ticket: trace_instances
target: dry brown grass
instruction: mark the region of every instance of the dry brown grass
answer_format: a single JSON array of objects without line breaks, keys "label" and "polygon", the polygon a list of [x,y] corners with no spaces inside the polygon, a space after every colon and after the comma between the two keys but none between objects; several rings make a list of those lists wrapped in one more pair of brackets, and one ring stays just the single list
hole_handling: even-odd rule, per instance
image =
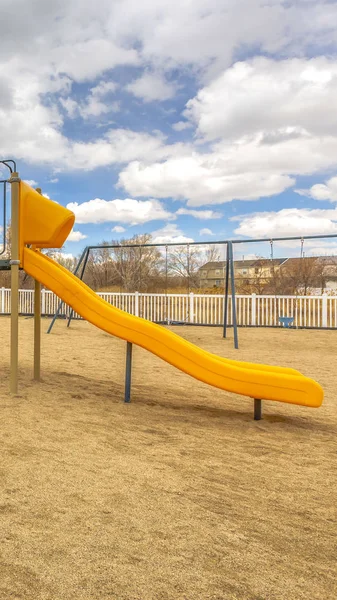
[{"label": "dry brown grass", "polygon": [[3,353],[0,398],[1,413],[0,512],[0,599],[38,600],[107,599],[126,600],[335,600],[336,539],[335,512],[336,488],[336,331],[240,330],[241,350],[233,351],[232,340],[222,341],[220,329],[182,328],[178,332],[203,347],[229,357],[293,366],[320,381],[327,395],[322,409],[314,410],[276,403],[265,403],[263,421],[252,421],[252,401],[208,387],[187,377],[142,350],[134,348],[132,404],[122,404],[125,344],[82,322],[75,322],[69,331],[60,321],[51,336],[43,335],[43,383],[32,383],[32,319],[21,319],[21,370],[20,393],[16,398],[8,396],[8,318],[0,319]]}]

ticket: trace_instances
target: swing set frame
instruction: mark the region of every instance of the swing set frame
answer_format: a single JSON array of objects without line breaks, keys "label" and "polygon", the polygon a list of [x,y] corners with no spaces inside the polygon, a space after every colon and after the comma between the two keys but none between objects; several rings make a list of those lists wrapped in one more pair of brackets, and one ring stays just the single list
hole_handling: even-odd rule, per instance
[{"label": "swing set frame", "polygon": [[[226,258],[226,264],[224,280],[224,307],[223,338],[227,338],[227,331],[228,327],[233,327],[234,337],[234,348],[238,350],[239,346],[236,304],[235,278],[234,267],[234,247],[241,244],[253,244],[269,242],[271,247],[270,254],[271,261],[273,257],[274,242],[293,241],[300,241],[301,245],[300,256],[304,257],[304,240],[337,238],[337,234],[324,234],[320,235],[306,235],[263,238],[239,239],[181,243],[175,242],[155,244],[157,243],[133,244],[115,244],[93,245],[87,246],[83,251],[73,273],[83,280],[89,256],[91,251],[101,249],[140,248],[140,254],[142,248],[149,247],[165,248],[165,264],[166,296],[168,288],[168,260],[167,256],[169,247],[188,247],[188,278],[190,277],[189,270],[189,250],[191,246],[223,246]],[[61,300],[48,329],[47,333],[51,332],[55,322],[60,315],[61,310],[64,303]],[[228,322],[228,309],[229,285],[230,284],[231,305],[232,319],[232,326]],[[67,327],[69,327],[73,317],[73,310],[71,310],[68,318]]]}]

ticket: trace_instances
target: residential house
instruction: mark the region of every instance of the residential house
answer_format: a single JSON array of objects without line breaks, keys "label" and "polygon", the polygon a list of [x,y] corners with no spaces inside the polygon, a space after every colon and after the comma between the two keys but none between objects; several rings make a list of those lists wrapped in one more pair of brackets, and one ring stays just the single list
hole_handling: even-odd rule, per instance
[{"label": "residential house", "polygon": [[299,292],[300,288],[311,290],[311,293],[323,293],[323,292],[337,289],[337,256],[326,256],[314,257],[313,256],[301,258],[289,258],[284,265],[282,277],[286,282],[288,278],[297,280],[298,286],[297,291]]},{"label": "residential house", "polygon": [[[297,293],[303,288],[306,294],[308,289],[322,293],[322,291],[337,290],[337,256],[323,256],[321,257],[308,257],[280,258],[270,259],[262,258],[234,261],[234,272],[237,290],[249,288],[258,293],[272,293],[269,284],[275,275],[279,274],[278,287],[273,284],[273,290],[277,293]],[[199,284],[201,288],[225,287],[226,261],[216,261],[204,264],[199,270]],[[261,287],[261,292],[257,290]]]},{"label": "residential house", "polygon": [[325,281],[325,290],[337,290],[337,256],[331,256],[329,257],[319,257],[323,264],[323,274]]},{"label": "residential house", "polygon": [[[267,283],[273,275],[287,259],[260,259],[242,260],[234,261],[234,271],[235,279],[238,284],[245,282],[250,283],[254,282],[258,279],[263,280]],[[200,281],[200,287],[206,288],[219,287],[224,286],[226,267],[226,261],[217,261],[213,262],[208,262],[199,269]]]}]

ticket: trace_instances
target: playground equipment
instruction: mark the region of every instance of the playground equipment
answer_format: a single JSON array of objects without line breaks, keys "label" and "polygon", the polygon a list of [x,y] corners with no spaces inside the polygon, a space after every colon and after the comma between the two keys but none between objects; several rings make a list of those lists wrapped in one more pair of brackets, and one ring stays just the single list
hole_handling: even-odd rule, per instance
[{"label": "playground equipment", "polygon": [[282,327],[290,328],[294,321],[294,317],[285,317],[279,316],[278,318],[279,322],[284,326]]},{"label": "playground equipment", "polygon": [[[72,212],[41,195],[19,179],[18,173],[11,172],[12,197],[12,247],[11,268],[12,272],[11,341],[11,393],[17,393],[18,370],[18,274],[20,266],[38,282],[51,290],[86,320],[108,333],[127,341],[129,367],[126,384],[126,401],[130,400],[131,370],[131,344],[137,344],[184,372],[203,382],[228,391],[254,398],[255,419],[261,418],[261,399],[271,400],[311,407],[319,407],[323,400],[323,390],[318,383],[293,369],[247,363],[226,359],[207,352],[160,326],[115,308],[100,298],[75,275],[42,253],[41,249],[62,247],[73,227],[75,218]],[[34,376],[39,380],[40,356],[40,313],[36,303],[34,346]],[[37,286],[37,304],[39,298]]]},{"label": "playground equipment", "polygon": [[[234,348],[238,349],[239,345],[236,298],[236,287],[234,265],[234,250],[241,244],[258,244],[269,241],[270,247],[270,261],[274,261],[274,242],[301,240],[300,258],[304,258],[304,240],[336,238],[337,234],[322,234],[324,235],[293,236],[283,237],[240,240],[226,240],[207,242],[172,243],[158,244],[151,243],[139,244],[132,243],[128,244],[109,244],[88,246],[84,249],[73,274],[78,274],[79,278],[83,279],[88,261],[92,251],[105,249],[104,251],[109,249],[118,251],[126,249],[139,250],[154,247],[163,249],[166,280],[165,292],[166,304],[165,317],[161,324],[182,325],[189,324],[189,315],[193,313],[188,305],[185,309],[185,318],[172,319],[168,308],[170,299],[172,295],[168,293],[167,277],[168,269],[168,248],[186,246],[187,266],[187,273],[189,269],[189,254],[191,246],[205,247],[210,246],[222,246],[226,261],[226,265],[223,271],[223,282],[224,294],[218,297],[223,297],[223,338],[227,337],[228,327],[233,327],[233,334]],[[291,314],[284,313],[285,307],[280,305],[281,297],[275,294],[277,321],[283,326],[279,318],[294,318]],[[61,299],[47,332],[50,333],[56,320],[60,316],[63,303]],[[67,324],[68,328],[75,312],[71,309]],[[230,311],[232,317],[232,324],[228,325]],[[228,305],[229,295],[231,299],[231,306],[230,310]]]}]

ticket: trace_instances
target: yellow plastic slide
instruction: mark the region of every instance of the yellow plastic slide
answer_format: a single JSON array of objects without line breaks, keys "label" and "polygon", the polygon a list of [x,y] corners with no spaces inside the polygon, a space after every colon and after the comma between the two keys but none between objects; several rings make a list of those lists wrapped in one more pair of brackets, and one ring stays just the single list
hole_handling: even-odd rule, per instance
[{"label": "yellow plastic slide", "polygon": [[182,371],[210,385],[235,393],[255,398],[273,400],[313,407],[319,407],[323,400],[323,390],[318,383],[294,370],[278,367],[271,367],[225,359],[203,350],[163,327],[115,308],[99,297],[87,286],[75,276],[39,251],[25,247],[23,249],[22,264],[27,273],[51,290],[86,320],[108,333],[135,344],[151,352]]},{"label": "yellow plastic slide", "polygon": [[323,391],[319,384],[291,369],[246,363],[222,358],[203,350],[164,328],[141,318],[135,317],[113,307],[99,297],[87,286],[74,275],[54,261],[41,253],[39,249],[46,248],[61,248],[73,227],[75,218],[73,213],[59,204],[40,195],[27,184],[21,181],[20,188],[19,210],[20,222],[19,231],[20,263],[27,273],[51,290],[85,319],[108,333],[140,346],[156,355],[182,371],[210,385],[235,393],[255,398],[273,400],[313,407],[319,407],[323,400]]}]

